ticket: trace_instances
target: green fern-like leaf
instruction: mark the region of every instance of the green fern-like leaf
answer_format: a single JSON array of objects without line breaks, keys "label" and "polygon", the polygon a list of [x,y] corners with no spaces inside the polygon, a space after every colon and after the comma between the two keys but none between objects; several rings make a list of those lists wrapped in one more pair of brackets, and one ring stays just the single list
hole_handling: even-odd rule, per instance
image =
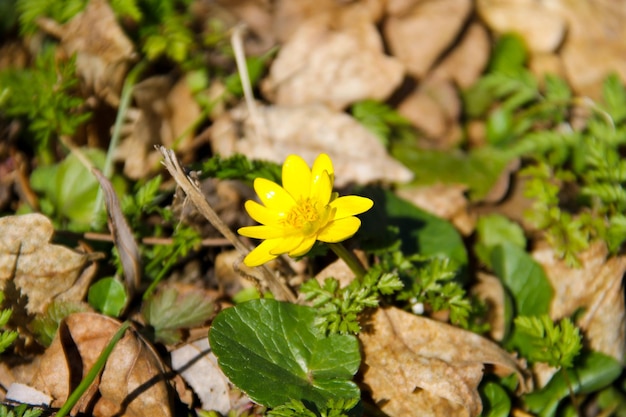
[{"label": "green fern-like leaf", "polygon": [[580,332],[569,319],[564,319],[557,325],[550,319],[548,315],[540,316],[518,316],[515,320],[516,330],[528,337],[533,348],[527,353],[528,359],[534,362],[543,362],[553,367],[558,367],[569,368],[573,366],[573,361],[580,352],[582,348],[582,344]]}]

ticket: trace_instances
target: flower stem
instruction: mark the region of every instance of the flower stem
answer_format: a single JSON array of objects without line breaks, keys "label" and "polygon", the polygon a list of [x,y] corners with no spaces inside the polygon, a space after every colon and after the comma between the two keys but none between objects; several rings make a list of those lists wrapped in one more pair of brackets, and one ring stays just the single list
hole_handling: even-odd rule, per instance
[{"label": "flower stem", "polygon": [[344,245],[340,243],[326,243],[334,253],[345,262],[355,275],[357,279],[362,279],[366,272],[365,268],[358,258],[356,257],[354,253],[346,249]]}]

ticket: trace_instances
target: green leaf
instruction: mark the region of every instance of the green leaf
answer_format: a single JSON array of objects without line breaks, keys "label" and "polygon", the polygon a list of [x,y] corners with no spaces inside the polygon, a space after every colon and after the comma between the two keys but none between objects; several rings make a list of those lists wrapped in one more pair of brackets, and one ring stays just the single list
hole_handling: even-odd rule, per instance
[{"label": "green leaf", "polygon": [[500,150],[490,147],[483,147],[469,153],[464,153],[460,151],[447,151],[425,150],[417,148],[414,140],[413,143],[394,143],[391,149],[392,155],[401,162],[415,174],[412,185],[432,185],[437,183],[452,184],[466,184],[469,188],[469,196],[472,201],[478,201],[485,197],[499,178],[502,172],[514,155],[508,151]]},{"label": "green leaf", "polygon": [[513,297],[516,315],[534,316],[535,315],[548,314],[550,305],[553,295],[553,289],[541,266],[522,248],[508,242],[504,242],[495,246],[491,253],[491,261],[495,274],[501,279],[504,286]]},{"label": "green leaf", "polygon": [[519,335],[520,339],[524,340],[520,353],[532,362],[543,362],[552,367],[561,367],[568,368],[573,366],[573,360],[580,352],[582,348],[581,336],[578,328],[576,328],[570,319],[564,319],[556,326],[547,314],[539,316],[519,316],[515,318],[515,330]]},{"label": "green leaf", "polygon": [[200,325],[207,321],[214,310],[214,304],[202,295],[194,292],[182,295],[172,288],[167,288],[148,299],[145,303],[142,309],[142,314],[148,324],[154,328],[155,336],[156,340],[171,344],[179,341],[181,336],[180,331],[182,329]]},{"label": "green leaf", "polygon": [[522,37],[513,33],[508,33],[499,38],[492,52],[488,66],[488,72],[498,72],[510,74],[514,74],[520,70],[524,69],[528,56],[525,43]]},{"label": "green leaf", "polygon": [[449,258],[460,268],[466,267],[468,262],[467,253],[462,238],[459,233],[451,223],[425,211],[389,191],[376,188],[366,188],[359,191],[360,194],[373,200],[374,204],[373,208],[361,216],[362,224],[359,236],[362,238],[364,247],[375,247],[376,243],[380,238],[380,232],[390,226],[397,227],[402,244],[402,252],[408,255],[417,253],[426,257],[435,257],[439,255]]},{"label": "green leaf", "polygon": [[501,385],[493,381],[489,381],[480,385],[480,391],[483,404],[483,411],[481,415],[483,417],[506,417],[510,415],[511,407],[511,401],[507,392]]},{"label": "green leaf", "polygon": [[103,314],[114,317],[118,317],[126,304],[128,298],[123,284],[117,279],[109,277],[100,280],[91,286],[88,293],[88,300],[90,305]]},{"label": "green leaf", "polygon": [[[86,168],[74,154],[70,155],[58,164],[53,166],[45,166],[35,169],[31,175],[31,185],[33,189],[43,194],[53,207],[54,213],[45,213],[52,217],[58,222],[63,222],[68,229],[79,232],[90,229],[93,217],[97,194],[100,186],[94,175]],[[102,168],[105,160],[105,154],[99,149],[81,149],[85,156],[98,168]],[[124,184],[120,177],[114,177],[113,182],[117,192],[123,195]]]},{"label": "green leaf", "polygon": [[[596,391],[608,386],[619,376],[623,369],[622,365],[614,358],[598,352],[590,352],[581,358],[580,364],[572,370],[561,370],[555,374],[546,386],[525,396],[524,401],[530,411],[537,414],[541,417],[549,417],[554,416],[560,401],[569,396],[568,379],[570,380],[574,393],[588,393]],[[569,378],[564,377],[566,371]]]},{"label": "green leaf", "polygon": [[526,248],[526,240],[523,230],[520,225],[499,214],[491,214],[479,218],[476,225],[476,229],[477,237],[474,249],[478,258],[487,266],[491,268],[491,252],[494,247],[502,243],[509,242],[520,248]]},{"label": "green leaf", "polygon": [[46,309],[45,313],[36,317],[31,323],[29,327],[37,337],[37,339],[42,345],[47,346],[51,344],[60,323],[64,318],[73,313],[87,311],[87,307],[83,304],[69,302],[53,301]]},{"label": "green leaf", "polygon": [[316,310],[308,307],[265,299],[250,301],[222,311],[215,319],[209,334],[210,343],[221,368],[231,381],[255,401],[269,407],[278,407],[293,399],[313,403],[321,410],[330,400],[351,399],[360,397],[360,389],[351,380],[361,364],[358,341],[354,336],[334,335],[326,337],[315,327]]}]

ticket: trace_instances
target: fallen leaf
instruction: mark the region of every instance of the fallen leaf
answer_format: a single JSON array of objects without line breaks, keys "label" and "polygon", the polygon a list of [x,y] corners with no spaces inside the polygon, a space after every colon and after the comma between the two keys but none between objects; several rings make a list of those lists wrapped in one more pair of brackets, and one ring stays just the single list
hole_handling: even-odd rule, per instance
[{"label": "fallen leaf", "polygon": [[626,337],[625,333],[626,315],[622,282],[626,269],[626,257],[622,256],[608,257],[608,248],[601,242],[594,243],[585,251],[579,255],[581,268],[571,268],[562,260],[556,256],[554,250],[544,243],[533,251],[533,256],[543,267],[555,293],[549,314],[555,320],[574,315],[577,310],[583,308],[584,312],[577,323],[584,331],[592,349],[606,354],[623,363],[626,352]]},{"label": "fallen leaf", "polygon": [[477,11],[481,17],[492,30],[500,34],[515,32],[523,38],[530,51],[545,53],[555,51],[562,42],[566,32],[566,21],[549,2],[537,2],[533,0],[477,0]]},{"label": "fallen leaf", "polygon": [[626,2],[586,1],[579,0],[569,1],[561,0],[556,3],[560,11],[568,23],[567,39],[561,49],[561,55],[567,78],[574,90],[581,94],[586,94],[597,100],[601,95],[602,84],[606,76],[614,72],[626,83],[626,29],[624,23],[626,16]]},{"label": "fallen leaf", "polygon": [[200,107],[191,94],[186,78],[182,78],[175,82],[168,76],[154,76],[144,80],[136,85],[133,90],[133,97],[137,107],[130,113],[131,117],[124,128],[125,136],[116,150],[115,159],[124,163],[124,174],[132,179],[140,179],[159,169],[160,153],[154,149],[156,145],[163,145],[169,147],[175,146],[177,150],[183,153],[191,151],[194,145],[193,140],[193,131],[189,130],[201,115]]},{"label": "fallen leaf", "polygon": [[359,335],[363,348],[364,358],[362,367],[364,383],[383,412],[392,417],[413,415],[430,416],[478,416],[483,408],[477,388],[483,375],[484,364],[491,364],[494,372],[500,376],[517,373],[521,391],[525,390],[523,370],[513,357],[494,343],[476,334],[436,321],[411,314],[398,308],[379,308],[363,325],[364,329]]},{"label": "fallen leaf", "polygon": [[77,71],[87,87],[99,97],[114,107],[119,106],[119,97],[126,73],[131,63],[135,58],[135,53],[133,45],[119,25],[111,8],[106,0],[90,0],[83,11],[74,16],[68,23],[62,26],[50,19],[44,18],[39,18],[38,23],[41,28],[48,33],[60,38],[61,45],[69,57],[76,54],[76,63]]},{"label": "fallen leaf", "polygon": [[[237,107],[214,122],[211,133],[211,141],[214,152],[226,157],[238,152],[250,158],[266,160],[282,163],[289,154],[298,154],[311,164],[320,153],[326,152],[333,161],[335,172],[335,183],[339,188],[350,183],[365,184],[376,181],[399,182],[408,182],[412,177],[412,173],[389,155],[379,139],[350,116],[344,113],[335,111],[321,105],[309,105],[305,106],[258,106],[259,119],[257,123],[249,117],[244,107]],[[268,133],[267,137],[258,134],[256,128],[259,124]]]},{"label": "fallen leaf", "polygon": [[104,197],[107,210],[108,227],[113,236],[114,244],[117,249],[121,264],[123,269],[125,286],[130,300],[140,285],[141,277],[141,257],[138,245],[128,224],[123,214],[119,200],[111,182],[98,170],[93,167],[92,172],[100,184]]},{"label": "fallen leaf", "polygon": [[[70,292],[73,300],[78,301],[83,299],[95,270],[89,268],[90,274],[80,277],[90,257],[86,254],[80,253],[63,246],[49,243],[54,231],[52,224],[49,219],[40,214],[28,214],[19,216],[9,216],[0,218],[0,285],[4,288],[8,280],[13,280],[14,284],[21,293],[29,298],[26,307],[30,314],[42,313],[52,300],[60,297],[65,293]],[[68,300],[67,293],[63,299]]]},{"label": "fallen leaf", "polygon": [[436,80],[442,79],[451,80],[459,87],[464,89],[469,87],[476,82],[484,70],[489,58],[490,50],[490,41],[489,36],[484,26],[478,23],[471,23],[456,46],[445,57],[442,62],[433,69],[431,77]]},{"label": "fallen leaf", "polygon": [[497,341],[501,341],[505,335],[505,292],[501,280],[494,275],[478,272],[477,277],[478,282],[471,288],[471,293],[482,301],[486,303],[488,307],[488,311],[486,319],[490,326],[489,333],[490,337]]},{"label": "fallen leaf", "polygon": [[370,22],[358,21],[346,28],[335,29],[321,20],[313,20],[301,25],[281,49],[270,69],[269,75],[262,84],[262,90],[272,103],[284,106],[321,103],[335,109],[342,109],[352,103],[366,99],[385,100],[402,81],[404,74],[403,65],[396,59],[384,54],[382,41],[376,27]]},{"label": "fallen leaf", "polygon": [[472,9],[472,2],[468,0],[440,0],[438,1],[421,1],[391,9],[394,13],[389,15],[385,20],[383,28],[384,36],[393,55],[406,65],[408,73],[418,78],[424,77],[436,61],[448,49],[463,27]]},{"label": "fallen leaf", "polygon": [[315,20],[323,22],[331,27],[338,28],[347,27],[353,25],[355,21],[374,23],[379,21],[383,16],[386,0],[366,0],[346,2],[333,0],[301,0],[297,1],[285,0],[278,0],[273,3],[273,30],[280,42],[287,42],[302,24]]},{"label": "fallen leaf", "polygon": [[[95,380],[73,409],[72,413],[84,412],[96,417],[119,416],[133,417],[150,416],[171,416],[171,397],[170,388],[165,379],[164,368],[157,354],[132,332],[127,332],[125,336],[118,342],[108,359],[99,379]],[[64,319],[52,344],[42,355],[38,371],[34,375],[31,386],[53,397],[52,407],[57,407],[64,403],[68,396],[91,368],[110,339],[120,326],[119,322],[111,318],[94,313],[75,313]]]},{"label": "fallen leaf", "polygon": [[427,147],[441,149],[449,149],[456,146],[462,138],[462,133],[458,121],[461,110],[461,102],[457,91],[450,80],[441,79],[437,80],[429,78],[421,83],[419,87],[410,94],[399,104],[397,109],[399,113],[410,121],[416,127],[426,135]]},{"label": "fallen leaf", "polygon": [[212,410],[217,411],[223,415],[227,415],[230,410],[234,408],[230,397],[231,387],[228,379],[223,373],[217,364],[217,360],[209,345],[208,337],[204,338],[176,349],[171,352],[171,361],[173,370],[178,371],[182,377],[195,392],[199,399],[204,410]]}]

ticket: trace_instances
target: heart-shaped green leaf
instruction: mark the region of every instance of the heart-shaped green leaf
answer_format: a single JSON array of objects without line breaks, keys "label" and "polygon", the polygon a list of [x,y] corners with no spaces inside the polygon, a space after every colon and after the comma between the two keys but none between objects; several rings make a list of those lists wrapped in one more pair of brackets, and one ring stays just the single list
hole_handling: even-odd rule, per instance
[{"label": "heart-shaped green leaf", "polygon": [[267,299],[249,301],[223,311],[214,320],[209,335],[210,344],[223,371],[234,384],[246,393],[256,402],[269,407],[276,407],[294,399],[312,403],[322,409],[330,400],[359,398],[360,390],[351,380],[361,364],[358,342],[355,337],[342,335],[324,336],[314,325],[316,314],[313,308]]}]

